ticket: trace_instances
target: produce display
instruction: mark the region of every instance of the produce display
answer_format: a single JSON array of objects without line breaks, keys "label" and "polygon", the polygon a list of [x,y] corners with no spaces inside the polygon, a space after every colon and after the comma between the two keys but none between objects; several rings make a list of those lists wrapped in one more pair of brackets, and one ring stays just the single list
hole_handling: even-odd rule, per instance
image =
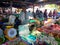
[{"label": "produce display", "polygon": [[[18,29],[15,29],[14,26],[10,25],[10,26],[6,26],[6,28],[3,33],[1,32],[1,34],[0,34],[0,39],[2,39],[0,40],[3,43],[4,41],[3,39],[6,38],[9,41],[4,43],[4,44],[1,45],[60,45],[60,25],[59,25],[55,23],[56,22],[54,19],[51,19],[49,18],[49,19],[43,21],[39,21],[38,19],[31,19],[28,24],[20,25],[18,26]],[[5,36],[3,36],[4,38],[1,38],[1,36],[4,34]],[[18,37],[16,36],[17,35],[17,30],[18,30]],[[2,31],[0,30],[0,31]],[[3,41],[3,42],[2,41]],[[13,42],[13,43],[12,42]]]},{"label": "produce display", "polygon": [[[35,0],[33,1],[33,0],[31,0],[31,1],[33,1],[33,2],[30,2],[30,0],[27,0],[27,3],[26,0],[24,1],[24,0],[23,1],[22,0],[20,2],[23,5],[19,5],[19,3],[11,0],[12,1],[10,5],[10,1],[9,2],[7,1],[6,3],[5,1],[2,1],[1,4],[5,5],[4,4],[7,4],[7,7],[4,7],[2,5],[0,5],[0,7],[1,9],[0,9],[0,45],[60,45],[60,16],[59,16],[60,14],[58,14],[59,12],[57,11],[57,8],[55,8],[56,7],[58,6],[53,4],[53,6],[48,6],[49,4],[45,4],[45,3],[41,5],[41,4],[39,5],[39,3],[38,3],[39,1],[37,1],[37,4],[34,3],[34,4],[33,3]],[[54,7],[54,9],[52,8],[51,7]],[[28,3],[29,1],[30,3]],[[28,5],[27,7],[26,5]],[[47,6],[45,7],[45,5]],[[45,8],[43,8],[44,6]],[[21,6],[21,7],[18,7]],[[23,3],[23,2],[25,2]],[[33,6],[33,5],[35,5]],[[14,6],[12,7],[12,6]],[[15,7],[15,6],[17,6]],[[20,8],[22,8],[20,9]],[[16,9],[18,9],[16,10]],[[17,4],[16,4],[17,3]],[[25,4],[25,5],[24,4]],[[1,6],[2,6],[2,7]],[[25,7],[24,6],[25,6]],[[50,8],[49,7],[50,7]],[[50,8],[51,8],[51,9]],[[45,11],[44,11],[45,10]]]},{"label": "produce display", "polygon": [[59,41],[60,43],[60,26],[57,24],[53,24],[55,25],[52,25],[48,27],[43,27],[44,32],[49,35],[54,37],[54,38],[58,43],[58,45],[60,45]]}]

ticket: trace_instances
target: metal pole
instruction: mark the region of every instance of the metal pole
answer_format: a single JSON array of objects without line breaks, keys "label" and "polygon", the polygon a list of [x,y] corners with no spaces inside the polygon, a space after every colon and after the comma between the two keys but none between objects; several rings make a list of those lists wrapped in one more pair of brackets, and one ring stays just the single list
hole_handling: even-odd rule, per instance
[{"label": "metal pole", "polygon": [[13,5],[12,1],[10,3],[11,13],[12,15],[12,3]]},{"label": "metal pole", "polygon": [[34,7],[35,7],[33,2],[33,15],[35,19]]},{"label": "metal pole", "polygon": [[34,12],[34,2],[33,4],[33,14]]}]

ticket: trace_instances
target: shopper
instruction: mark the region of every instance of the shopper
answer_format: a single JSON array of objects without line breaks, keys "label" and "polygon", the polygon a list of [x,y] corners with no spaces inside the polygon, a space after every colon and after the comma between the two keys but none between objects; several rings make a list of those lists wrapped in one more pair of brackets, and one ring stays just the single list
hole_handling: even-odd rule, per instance
[{"label": "shopper", "polygon": [[44,20],[44,15],[42,11],[40,11],[39,16],[38,16],[41,22],[42,21]]},{"label": "shopper", "polygon": [[32,12],[34,18],[36,18],[36,16],[35,12]]},{"label": "shopper", "polygon": [[10,15],[9,18],[9,24],[10,24],[14,25],[15,21],[15,17],[16,18],[14,15]]},{"label": "shopper", "polygon": [[52,11],[50,11],[48,15],[48,16],[52,18]]},{"label": "shopper", "polygon": [[19,20],[21,20],[22,24],[24,24],[25,18],[25,12],[22,10],[19,16]]},{"label": "shopper", "polygon": [[28,11],[27,13],[26,11],[26,18],[29,20],[33,18],[34,18],[32,12]]},{"label": "shopper", "polygon": [[3,22],[6,23],[9,21],[6,15],[3,15]]},{"label": "shopper", "polygon": [[54,9],[53,14],[53,18],[56,19],[57,17],[57,13],[56,9]]},{"label": "shopper", "polygon": [[0,28],[3,29],[3,24],[4,24],[3,20],[3,16],[1,14],[0,16]]},{"label": "shopper", "polygon": [[47,9],[45,9],[44,14],[44,18],[47,19]]},{"label": "shopper", "polygon": [[40,9],[39,11],[37,7],[36,13],[36,17],[37,19],[40,12]]},{"label": "shopper", "polygon": [[4,13],[3,12],[2,8],[0,8],[0,14]]}]

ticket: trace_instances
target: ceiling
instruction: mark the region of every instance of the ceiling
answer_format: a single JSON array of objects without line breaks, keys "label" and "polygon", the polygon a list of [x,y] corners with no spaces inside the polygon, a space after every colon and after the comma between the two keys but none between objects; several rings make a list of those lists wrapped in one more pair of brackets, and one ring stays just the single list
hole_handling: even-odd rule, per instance
[{"label": "ceiling", "polygon": [[[12,1],[23,1],[30,2],[34,2],[41,1],[39,0],[0,0],[0,2],[6,1],[4,2],[9,1],[9,2]],[[60,1],[60,0],[46,0],[51,2],[54,1]],[[40,0],[43,1],[45,1],[45,0]]]},{"label": "ceiling", "polygon": [[35,3],[40,3],[38,4],[47,3],[59,3],[60,5],[60,0],[48,0],[44,1],[46,0],[40,2],[39,0],[0,0],[0,7],[9,7],[11,4],[12,1],[12,6],[15,7],[26,7],[28,5]]}]

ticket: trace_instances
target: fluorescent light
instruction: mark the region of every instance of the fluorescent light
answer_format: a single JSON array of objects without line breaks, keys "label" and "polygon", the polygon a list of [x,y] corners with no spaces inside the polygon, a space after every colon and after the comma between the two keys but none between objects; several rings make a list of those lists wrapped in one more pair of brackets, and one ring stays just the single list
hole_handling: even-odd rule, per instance
[{"label": "fluorescent light", "polygon": [[48,0],[38,0],[38,2],[46,1]]},{"label": "fluorescent light", "polygon": [[43,0],[38,0],[38,2],[45,1]]}]

